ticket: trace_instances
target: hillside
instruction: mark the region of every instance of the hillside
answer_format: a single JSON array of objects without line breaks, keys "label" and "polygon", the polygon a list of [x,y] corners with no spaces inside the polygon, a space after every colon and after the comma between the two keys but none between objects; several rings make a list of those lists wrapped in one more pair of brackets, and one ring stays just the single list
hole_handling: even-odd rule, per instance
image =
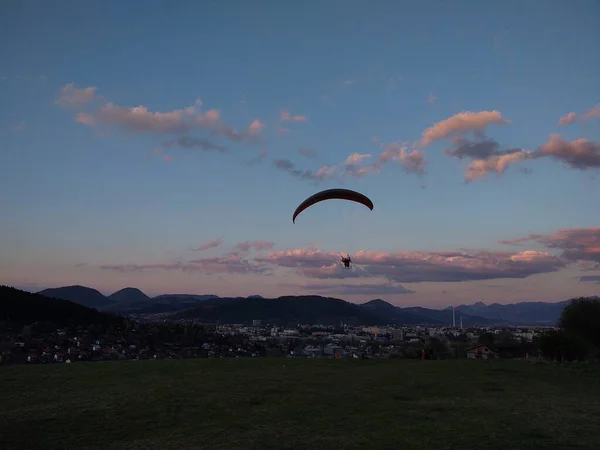
[{"label": "hillside", "polygon": [[70,301],[88,307],[100,309],[106,308],[115,303],[114,300],[108,298],[93,288],[86,287],[79,285],[75,285],[71,286],[68,286],[56,288],[49,288],[36,293],[48,297]]},{"label": "hillside", "polygon": [[376,315],[385,323],[391,322],[399,324],[420,324],[443,325],[444,323],[439,319],[417,314],[406,309],[397,307],[380,299],[376,299],[360,305],[364,309]]},{"label": "hillside", "polygon": [[174,315],[175,318],[194,318],[208,322],[219,321],[223,323],[249,323],[254,319],[260,319],[267,323],[282,324],[290,324],[309,323],[338,324],[342,322],[349,324],[371,324],[386,323],[385,319],[374,313],[357,305],[338,299],[315,296],[286,296],[275,299],[253,298],[224,299],[207,300],[198,307],[180,312]]},{"label": "hillside", "polygon": [[131,287],[127,287],[108,296],[108,298],[116,303],[139,303],[146,302],[152,299],[140,290],[136,288]]},{"label": "hillside", "polygon": [[28,325],[37,321],[45,321],[54,323],[59,326],[79,325],[120,323],[120,318],[111,314],[100,312],[95,309],[83,306],[67,300],[57,299],[16,289],[8,286],[0,286],[0,321],[6,321],[23,325]]}]

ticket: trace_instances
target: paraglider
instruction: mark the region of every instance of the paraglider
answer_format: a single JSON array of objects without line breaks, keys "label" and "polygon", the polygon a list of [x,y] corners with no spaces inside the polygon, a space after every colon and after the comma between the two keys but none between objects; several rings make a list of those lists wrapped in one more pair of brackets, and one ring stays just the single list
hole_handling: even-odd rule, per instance
[{"label": "paraglider", "polygon": [[346,189],[329,189],[317,193],[304,200],[296,209],[293,215],[293,224],[298,215],[311,206],[324,200],[337,199],[353,201],[362,204],[372,210],[374,207],[373,202],[366,196],[358,192]]},{"label": "paraglider", "polygon": [[[294,212],[293,217],[293,224],[298,215],[311,206],[322,201],[334,199],[346,200],[356,202],[361,204],[372,210],[374,207],[373,202],[367,197],[365,195],[358,192],[346,189],[328,189],[317,193],[309,197],[298,206]],[[349,254],[345,257],[341,254],[341,262],[346,270],[351,268],[352,259]]]},{"label": "paraglider", "polygon": [[351,268],[350,265],[352,261],[350,255],[346,256],[348,257],[341,256],[341,260],[343,264],[345,269],[349,269]]}]

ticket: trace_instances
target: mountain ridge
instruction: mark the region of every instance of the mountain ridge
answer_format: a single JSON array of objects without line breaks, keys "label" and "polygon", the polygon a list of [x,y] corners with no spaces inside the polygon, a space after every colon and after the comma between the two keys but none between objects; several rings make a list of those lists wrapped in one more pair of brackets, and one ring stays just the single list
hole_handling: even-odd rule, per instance
[{"label": "mountain ridge", "polygon": [[[233,306],[244,309],[250,316],[249,305],[255,305],[258,310],[270,311],[267,316],[275,313],[266,306],[271,300],[291,299],[319,299],[326,302],[333,297],[315,296],[283,296],[276,298],[265,298],[256,294],[245,297],[220,297],[214,294],[163,294],[151,297],[136,288],[128,287],[105,296],[95,289],[79,285],[74,285],[42,290],[39,294],[56,298],[61,298],[101,310],[129,314],[171,313],[176,316],[183,311],[196,310],[197,314],[206,318],[216,317],[217,312],[224,314],[223,319],[229,317],[241,317],[232,311]],[[453,324],[453,312],[457,326],[462,316],[463,326],[478,325],[554,325],[567,301],[553,303],[547,302],[525,302],[502,305],[497,303],[488,305],[481,301],[469,305],[449,306],[441,309],[427,308],[416,306],[403,307],[395,306],[379,298],[359,304],[336,299],[361,308],[361,313],[342,307],[334,316],[344,310],[352,320],[365,319],[377,317],[377,323],[404,323],[408,324],[425,323],[433,325]],[[299,314],[287,300],[290,311],[281,311],[281,317],[290,317]],[[208,313],[208,308],[213,308],[214,312]],[[307,312],[307,317],[313,316]]]}]

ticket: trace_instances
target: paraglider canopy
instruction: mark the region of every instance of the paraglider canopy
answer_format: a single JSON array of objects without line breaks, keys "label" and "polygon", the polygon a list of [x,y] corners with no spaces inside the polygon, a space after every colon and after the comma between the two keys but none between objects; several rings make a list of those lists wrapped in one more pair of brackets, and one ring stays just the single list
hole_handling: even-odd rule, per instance
[{"label": "paraglider canopy", "polygon": [[324,200],[337,199],[353,201],[362,204],[372,210],[374,206],[372,201],[364,195],[356,191],[345,189],[328,189],[317,193],[304,200],[296,209],[293,215],[293,224],[297,216],[303,211],[311,206]]}]

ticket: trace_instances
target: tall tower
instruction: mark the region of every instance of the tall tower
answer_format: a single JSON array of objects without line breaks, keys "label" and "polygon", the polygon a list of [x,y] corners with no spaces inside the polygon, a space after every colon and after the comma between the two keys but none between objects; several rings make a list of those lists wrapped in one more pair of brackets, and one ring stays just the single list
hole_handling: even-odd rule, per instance
[{"label": "tall tower", "polygon": [[454,306],[452,307],[453,313],[453,328],[457,327],[456,326],[455,317],[455,310]]}]

